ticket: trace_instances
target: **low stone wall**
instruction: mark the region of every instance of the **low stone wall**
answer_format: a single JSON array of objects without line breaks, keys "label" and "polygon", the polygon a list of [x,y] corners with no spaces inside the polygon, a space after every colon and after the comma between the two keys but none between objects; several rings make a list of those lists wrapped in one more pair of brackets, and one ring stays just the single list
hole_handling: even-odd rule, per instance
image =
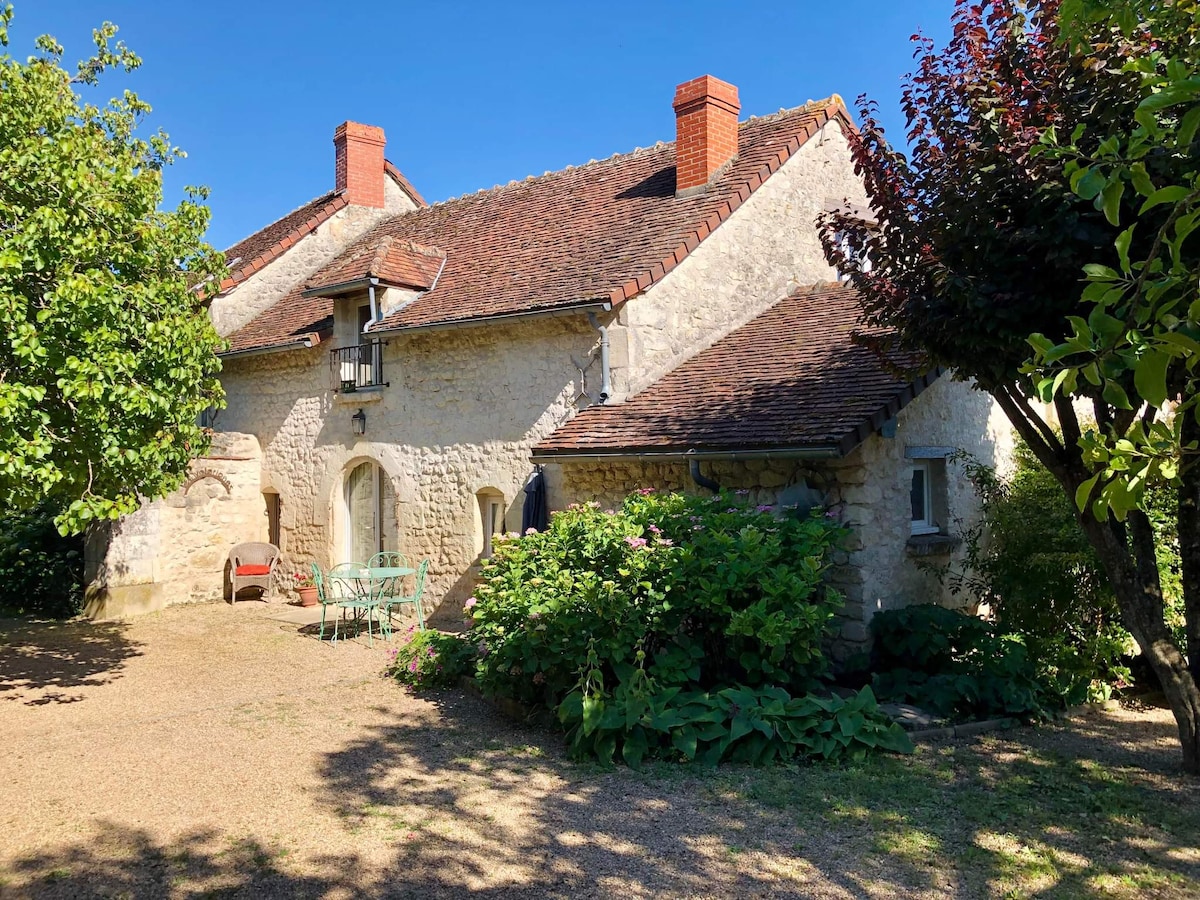
[{"label": "low stone wall", "polygon": [[268,528],[261,482],[261,450],[255,436],[225,432],[215,436],[210,454],[194,461],[184,485],[167,497],[144,504],[137,512],[90,532],[85,550],[85,614],[94,619],[123,618],[160,609],[173,604],[220,599],[224,593],[226,560],[233,545],[250,541],[266,541]]}]

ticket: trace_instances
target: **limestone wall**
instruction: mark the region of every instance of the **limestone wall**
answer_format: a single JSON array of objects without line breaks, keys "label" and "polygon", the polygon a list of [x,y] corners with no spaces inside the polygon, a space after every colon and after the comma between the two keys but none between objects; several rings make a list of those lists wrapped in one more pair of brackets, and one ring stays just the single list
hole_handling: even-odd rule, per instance
[{"label": "limestone wall", "polygon": [[834,279],[836,273],[825,261],[814,222],[829,198],[846,198],[865,204],[865,192],[853,169],[849,149],[837,121],[831,122],[807,142],[737,210],[658,284],[626,305],[613,332],[616,398],[639,391],[775,303],[796,287]]},{"label": "limestone wall", "polygon": [[[969,598],[951,596],[917,560],[940,564],[961,562],[962,547],[928,557],[916,557],[908,544],[911,535],[910,466],[906,451],[920,446],[949,447],[967,451],[986,464],[1005,469],[1011,462],[1013,434],[1007,419],[989,395],[944,375],[897,415],[895,437],[872,436],[852,454],[834,467],[838,488],[832,498],[839,503],[843,520],[855,530],[847,567],[838,574],[839,585],[847,596],[845,636],[852,640],[866,639],[866,626],[876,611],[924,602],[963,606]],[[944,498],[948,513],[945,529],[953,536],[978,520],[980,501],[958,461],[945,462]]]},{"label": "limestone wall", "polygon": [[89,535],[85,551],[86,615],[100,619],[116,618],[158,610],[168,605],[217,599],[223,596],[224,570],[229,551],[238,543],[267,540],[267,522],[261,482],[261,454],[257,438],[245,434],[225,433],[216,435],[209,455],[193,461],[185,484],[167,497],[144,504],[140,510],[110,525],[96,529]]},{"label": "limestone wall", "polygon": [[[582,388],[572,358],[584,358],[596,335],[581,318],[540,320],[519,324],[390,336],[384,351],[384,375],[388,388],[338,396],[329,391],[327,347],[229,360],[222,378],[230,403],[218,422],[222,428],[257,433],[263,445],[263,483],[281,494],[281,543],[287,568],[298,571],[314,561],[323,566],[346,560],[344,485],[346,473],[362,460],[373,460],[386,471],[396,498],[395,517],[400,549],[414,559],[430,559],[429,604],[448,598],[447,613],[455,616],[474,583],[473,568],[483,547],[477,494],[487,488],[499,490],[505,498],[507,528],[519,527],[531,447],[566,419]],[[354,436],[350,417],[361,408],[367,418],[366,435]]]}]

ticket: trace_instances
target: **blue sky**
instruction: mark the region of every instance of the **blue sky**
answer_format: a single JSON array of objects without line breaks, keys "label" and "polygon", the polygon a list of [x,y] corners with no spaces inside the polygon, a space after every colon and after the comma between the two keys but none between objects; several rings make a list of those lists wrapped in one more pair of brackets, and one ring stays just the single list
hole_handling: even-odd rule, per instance
[{"label": "blue sky", "polygon": [[333,129],[346,118],[384,127],[388,140],[387,155],[431,202],[675,137],[671,103],[675,84],[707,72],[739,86],[743,119],[839,92],[849,104],[863,91],[879,101],[895,140],[903,128],[897,109],[901,77],[912,68],[910,37],[918,28],[941,43],[947,34],[951,0],[800,0],[705,2],[458,2],[215,0],[193,3],[138,0],[14,0],[16,13],[9,51],[24,58],[37,34],[49,32],[65,45],[71,64],[89,52],[91,29],[107,19],[120,26],[120,35],[145,61],[132,78],[113,77],[102,84],[106,98],[129,86],[155,107],[147,126],[164,128],[189,155],[167,174],[167,199],[174,203],[185,184],[206,184],[212,189],[209,240],[221,249],[333,186]]}]

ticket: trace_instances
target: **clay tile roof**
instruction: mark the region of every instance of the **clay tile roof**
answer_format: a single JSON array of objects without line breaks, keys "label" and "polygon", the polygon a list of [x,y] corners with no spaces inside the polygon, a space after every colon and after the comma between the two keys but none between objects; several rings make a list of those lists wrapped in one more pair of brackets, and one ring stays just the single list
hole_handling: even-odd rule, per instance
[{"label": "clay tile roof", "polygon": [[372,277],[388,284],[426,290],[432,287],[446,257],[437,249],[392,237],[384,237],[374,244],[362,243],[355,246],[352,252],[342,255],[307,279],[307,290],[311,291],[360,282]]},{"label": "clay tile roof", "polygon": [[622,404],[588,407],[534,448],[534,455],[546,459],[584,453],[654,453],[823,448],[845,455],[896,413],[933,380],[931,375],[913,383],[894,376],[876,353],[851,341],[852,332],[861,331],[859,297],[848,287],[826,284],[798,291],[678,367],[661,380]]},{"label": "clay tile roof", "polygon": [[[448,259],[435,288],[387,317],[374,331],[462,323],[503,315],[542,312],[590,303],[619,304],[640,293],[672,270],[827,122],[836,118],[847,128],[851,123],[840,100],[835,97],[739,124],[739,155],[702,193],[680,199],[675,196],[675,144],[665,143],[444,202],[381,222],[346,251],[344,258],[389,236],[440,249]],[[230,338],[232,351],[284,344],[295,327],[330,316],[333,304],[298,303],[294,291]]]},{"label": "clay tile roof", "polygon": [[[279,256],[333,215],[348,204],[339,192],[333,191],[316,198],[268,225],[227,249],[224,254],[231,274],[218,286],[222,292],[241,282]],[[385,173],[419,206],[426,206],[426,202],[405,177],[390,161],[385,160]]]}]

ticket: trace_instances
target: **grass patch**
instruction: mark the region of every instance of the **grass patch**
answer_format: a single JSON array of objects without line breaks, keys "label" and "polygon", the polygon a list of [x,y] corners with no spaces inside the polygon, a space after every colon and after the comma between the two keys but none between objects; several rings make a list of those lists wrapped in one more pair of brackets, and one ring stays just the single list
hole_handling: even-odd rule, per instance
[{"label": "grass patch", "polygon": [[1000,739],[991,739],[967,746],[922,747],[912,758],[882,757],[860,766],[820,766],[718,771],[703,783],[706,796],[771,812],[809,834],[838,844],[855,873],[890,871],[899,883],[932,887],[933,872],[957,885],[965,896],[1056,897],[1145,896],[1181,898],[1200,896],[1200,815],[1191,801],[1195,786],[1131,767],[1110,766]]}]

